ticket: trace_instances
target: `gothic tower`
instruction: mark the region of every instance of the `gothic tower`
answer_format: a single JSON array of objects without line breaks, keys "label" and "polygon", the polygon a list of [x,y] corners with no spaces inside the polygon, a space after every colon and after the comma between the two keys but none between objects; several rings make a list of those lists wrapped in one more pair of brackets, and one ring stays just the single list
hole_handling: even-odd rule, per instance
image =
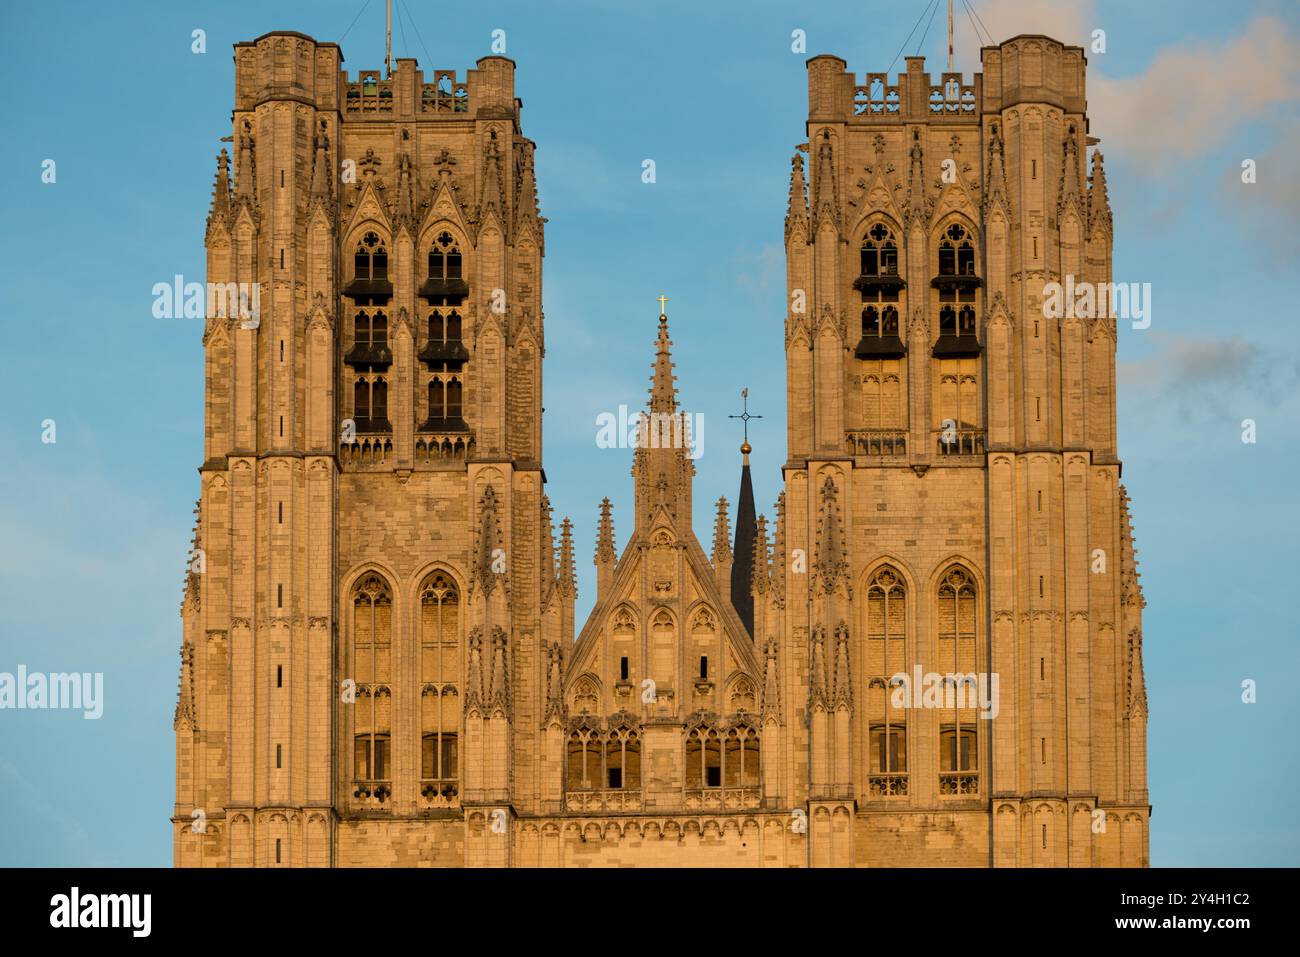
[{"label": "gothic tower", "polygon": [[[896,80],[870,72],[861,83],[836,56],[810,58],[807,141],[794,156],[785,229],[789,300],[786,331],[789,422],[785,488],[790,555],[782,564],[787,592],[785,686],[807,702],[808,722],[793,729],[807,792],[814,864],[1145,865],[1149,811],[1145,774],[1146,703],[1141,667],[1141,605],[1115,436],[1115,320],[1107,315],[1052,318],[1044,306],[1048,283],[1110,283],[1112,223],[1100,153],[1087,135],[1084,51],[1041,36],[1019,36],[982,51],[983,72],[970,81],[946,72],[935,83],[916,56]],[[918,677],[930,673],[998,680],[991,708],[948,687],[924,701]]]},{"label": "gothic tower", "polygon": [[274,32],[235,47],[234,174],[224,150],[219,159],[206,238],[208,282],[255,285],[260,294],[256,317],[211,309],[203,339],[206,359],[205,447],[193,564],[188,582],[176,733],[175,862],[184,865],[315,865],[509,862],[499,818],[515,815],[508,782],[535,776],[543,636],[572,635],[572,580],[556,562],[541,462],[542,228],[534,179],[533,143],[522,135],[512,60],[487,56],[463,77],[400,59],[391,75],[343,73],[340,47],[291,32]]}]

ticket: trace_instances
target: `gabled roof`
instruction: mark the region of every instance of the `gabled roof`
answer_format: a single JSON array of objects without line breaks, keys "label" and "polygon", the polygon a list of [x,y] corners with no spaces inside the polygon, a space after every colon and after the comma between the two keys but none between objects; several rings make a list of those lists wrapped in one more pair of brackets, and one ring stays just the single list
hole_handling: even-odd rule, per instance
[{"label": "gabled roof", "polygon": [[648,525],[649,533],[634,531],[617,563],[610,588],[597,602],[574,645],[566,675],[566,689],[588,669],[587,663],[605,633],[605,626],[615,611],[625,601],[620,596],[634,580],[645,549],[650,547],[650,534],[666,526],[684,546],[687,570],[704,599],[717,613],[722,624],[722,631],[729,639],[729,647],[753,679],[761,681],[762,671],[747,629],[730,603],[723,600],[717,587],[712,566],[690,527],[683,531],[677,526],[667,508],[659,505]]}]

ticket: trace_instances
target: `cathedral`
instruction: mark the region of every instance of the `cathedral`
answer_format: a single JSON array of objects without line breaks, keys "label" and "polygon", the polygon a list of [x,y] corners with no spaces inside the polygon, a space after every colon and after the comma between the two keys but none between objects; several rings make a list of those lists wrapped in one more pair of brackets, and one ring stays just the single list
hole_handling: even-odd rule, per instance
[{"label": "cathedral", "polygon": [[807,125],[791,161],[785,206],[786,312],[765,326],[786,350],[787,430],[782,491],[766,516],[756,516],[745,442],[735,522],[721,499],[708,553],[692,531],[694,466],[664,305],[643,326],[651,383],[631,461],[636,505],[620,552],[609,500],[599,504],[596,603],[586,623],[575,622],[575,546],[569,521],[552,516],[542,458],[544,224],[511,59],[488,55],[462,75],[399,59],[392,70],[346,74],[339,45],[279,31],[236,45],[232,153],[219,155],[205,238],[208,287],[258,289],[256,315],[210,305],[205,323],[204,449],[192,550],[186,570],[175,738],[174,865],[189,867],[473,866],[1146,867],[1149,848],[1140,585],[1116,439],[1116,319],[1045,310],[1048,283],[1111,283],[1112,221],[1100,151],[1087,129],[1084,50],[1036,35],[983,48],[980,74],[931,76],[918,56],[900,73],[855,75],[834,55],[809,59]]}]

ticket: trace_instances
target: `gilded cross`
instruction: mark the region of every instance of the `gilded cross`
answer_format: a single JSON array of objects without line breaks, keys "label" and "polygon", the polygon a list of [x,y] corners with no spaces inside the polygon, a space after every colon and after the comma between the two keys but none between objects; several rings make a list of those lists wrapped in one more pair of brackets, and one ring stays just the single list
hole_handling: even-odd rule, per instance
[{"label": "gilded cross", "polygon": [[661,294],[658,298],[661,308],[661,315],[666,315],[665,306],[666,302],[670,301],[668,297],[664,296],[661,292]]}]

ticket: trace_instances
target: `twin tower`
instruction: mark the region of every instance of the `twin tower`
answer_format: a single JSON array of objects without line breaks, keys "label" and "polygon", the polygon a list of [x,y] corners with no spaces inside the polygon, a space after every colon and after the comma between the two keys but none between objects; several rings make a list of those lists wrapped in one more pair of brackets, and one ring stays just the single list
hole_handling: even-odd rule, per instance
[{"label": "twin tower", "polygon": [[[692,531],[693,459],[679,441],[646,442],[634,452],[635,515],[620,553],[608,501],[599,513],[596,608],[577,629],[574,545],[567,518],[556,535],[541,462],[544,226],[511,60],[487,56],[463,76],[399,59],[392,73],[345,74],[338,45],[277,31],[236,47],[232,156],[219,156],[206,237],[208,282],[256,287],[256,316],[210,307],[205,328],[205,432],[193,550],[187,565],[176,733],[175,864],[182,866],[1146,866],[1149,846],[1140,588],[1116,442],[1114,318],[1048,318],[1046,284],[1111,282],[1112,223],[1100,153],[1087,133],[1084,51],[1037,35],[982,49],[982,74],[931,76],[917,57],[898,75],[854,75],[834,56],[809,59],[806,140],[794,152],[784,223],[788,289],[782,330],[787,360],[787,456],[773,517],[755,519],[746,477],[734,540],[723,501],[708,555]],[[666,315],[643,330],[655,350],[648,411],[663,424],[681,416]]]}]

